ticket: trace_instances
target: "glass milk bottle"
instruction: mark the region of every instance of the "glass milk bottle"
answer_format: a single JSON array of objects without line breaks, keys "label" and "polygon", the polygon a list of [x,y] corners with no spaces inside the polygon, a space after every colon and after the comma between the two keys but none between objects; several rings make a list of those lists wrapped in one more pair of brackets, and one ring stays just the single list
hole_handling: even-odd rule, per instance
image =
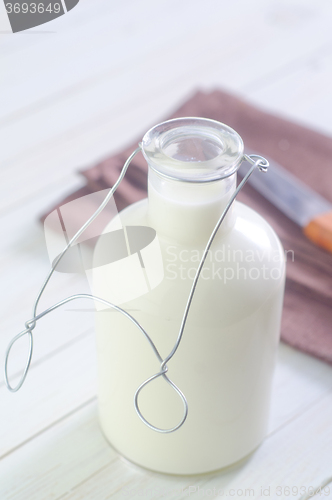
[{"label": "glass milk bottle", "polygon": [[[284,253],[278,237],[266,221],[257,213],[236,200],[232,205],[213,242],[197,285],[180,345],[174,356],[167,364],[169,377],[185,395],[189,409],[188,416],[182,427],[171,433],[158,433],[144,424],[135,411],[134,396],[137,389],[143,382],[160,370],[160,364],[146,339],[126,317],[110,308],[97,311],[96,318],[99,388],[99,411],[101,427],[106,438],[119,453],[136,464],[160,472],[176,474],[195,474],[216,470],[236,462],[249,454],[260,444],[266,435],[273,373],[279,336],[285,277]],[[155,343],[163,359],[171,352],[178,334],[194,275],[209,237],[236,187],[236,171],[243,158],[243,141],[231,127],[212,120],[196,118],[180,118],[159,124],[145,134],[141,147],[148,166],[148,198],[129,206],[111,221],[105,232],[124,229],[129,258],[120,260],[117,272],[96,264],[93,270],[93,294],[119,305],[135,317]],[[177,393],[160,376],[144,387],[139,396],[139,406],[144,418],[154,426],[164,429],[175,427],[183,417],[183,404]],[[153,244],[144,246],[134,239],[135,231],[144,228],[154,236]],[[145,288],[137,285],[143,275]],[[136,258],[137,274],[131,264]],[[98,242],[95,255],[100,251]]]}]

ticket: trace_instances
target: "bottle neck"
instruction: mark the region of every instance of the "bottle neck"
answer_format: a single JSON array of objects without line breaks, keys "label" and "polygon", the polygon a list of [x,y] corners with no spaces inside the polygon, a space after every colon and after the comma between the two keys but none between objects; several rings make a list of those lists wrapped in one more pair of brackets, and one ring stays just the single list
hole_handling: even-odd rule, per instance
[{"label": "bottle neck", "polygon": [[[166,178],[157,173],[149,167],[148,182],[148,212],[149,224],[156,230],[159,235],[173,240],[182,244],[205,245],[217,222],[236,188],[236,173],[224,179],[201,183],[183,182]],[[229,230],[233,222],[232,211],[231,207],[219,230],[219,234]]]}]

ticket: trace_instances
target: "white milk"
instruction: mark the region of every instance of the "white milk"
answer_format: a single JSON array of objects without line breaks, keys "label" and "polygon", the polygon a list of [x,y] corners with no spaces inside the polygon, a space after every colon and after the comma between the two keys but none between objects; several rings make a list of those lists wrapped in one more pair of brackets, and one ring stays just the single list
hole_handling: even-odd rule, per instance
[{"label": "white milk", "polygon": [[[186,396],[189,408],[187,420],[181,428],[170,434],[157,433],[146,426],[139,418],[134,407],[134,394],[140,384],[160,370],[159,363],[148,342],[135,326],[119,313],[108,309],[96,313],[99,384],[99,411],[102,430],[112,446],[128,459],[142,466],[165,473],[194,474],[218,469],[236,462],[254,450],[266,435],[273,374],[279,335],[285,275],[283,251],[276,234],[263,218],[245,205],[236,202],[214,241],[200,278],[179,349],[168,363],[168,376]],[[148,226],[156,229],[164,268],[164,277],[161,282],[142,295],[121,305],[136,318],[152,338],[163,358],[169,354],[175,342],[194,275],[208,238],[223,209],[235,188],[235,175],[220,181],[196,184],[161,178],[156,172],[149,170],[149,198],[127,208],[120,215],[123,226]],[[180,398],[160,376],[143,389],[139,397],[140,408],[145,418],[156,427],[171,428],[182,419],[183,407]],[[110,291],[119,284],[111,284],[100,271],[95,273],[94,294],[109,301]],[[152,269],[146,266],[147,282]],[[112,229],[112,223],[105,231]]]}]

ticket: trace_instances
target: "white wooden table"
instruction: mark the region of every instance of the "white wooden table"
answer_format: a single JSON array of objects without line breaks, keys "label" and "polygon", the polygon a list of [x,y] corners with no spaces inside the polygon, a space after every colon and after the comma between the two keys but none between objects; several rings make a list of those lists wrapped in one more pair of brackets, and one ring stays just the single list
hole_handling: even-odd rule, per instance
[{"label": "white wooden table", "polygon": [[[1,155],[0,212],[1,236],[0,245],[1,320],[0,357],[3,361],[5,346],[31,316],[32,302],[49,266],[43,233],[38,217],[48,206],[82,184],[77,171],[127,144],[165,116],[196,88],[222,88],[239,94],[263,107],[332,135],[332,0],[176,0],[123,0],[82,0],[74,10],[51,23],[17,34],[0,33],[2,79],[0,100]],[[273,393],[273,404],[269,435],[261,447],[246,461],[225,471],[199,477],[170,477],[149,472],[123,461],[109,446],[99,431],[97,416],[93,313],[79,310],[84,307],[69,305],[41,321],[35,331],[35,349],[30,373],[24,387],[16,394],[9,393],[0,375],[0,500],[13,500],[143,498],[164,498],[168,499],[216,497],[213,488],[224,489],[224,496],[236,498],[286,498],[290,486],[290,498],[300,498],[300,487],[316,486],[332,474],[332,367],[283,345],[280,349]],[[86,283],[76,275],[56,274],[40,304],[41,309],[77,291],[88,291]],[[26,338],[16,348],[10,364],[11,373],[19,373],[24,363],[27,346]]]}]

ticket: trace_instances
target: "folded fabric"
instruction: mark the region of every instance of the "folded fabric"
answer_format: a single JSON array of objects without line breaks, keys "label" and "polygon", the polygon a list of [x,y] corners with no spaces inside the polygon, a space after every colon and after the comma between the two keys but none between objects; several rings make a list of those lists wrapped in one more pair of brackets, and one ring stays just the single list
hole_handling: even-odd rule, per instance
[{"label": "folded fabric", "polygon": [[[287,258],[287,278],[281,336],[282,340],[292,346],[332,364],[332,255],[312,244],[303,234],[301,229],[273,206],[250,186],[246,185],[238,198],[266,218],[278,234],[285,249],[294,251],[294,259]],[[265,112],[232,95],[217,90],[209,93],[198,92],[167,118],[186,116],[206,117],[225,123],[235,129],[242,137],[246,148],[275,160],[332,203],[332,139],[302,126]],[[117,154],[113,155],[92,167],[80,172],[86,178],[86,186],[60,202],[54,209],[80,197],[113,186],[125,161],[135,148],[141,137],[134,144]],[[115,195],[115,200],[118,210],[145,197],[147,188],[147,164],[140,153],[134,159]],[[80,216],[87,216],[84,212],[80,211]],[[104,218],[109,217],[105,211]]]}]

